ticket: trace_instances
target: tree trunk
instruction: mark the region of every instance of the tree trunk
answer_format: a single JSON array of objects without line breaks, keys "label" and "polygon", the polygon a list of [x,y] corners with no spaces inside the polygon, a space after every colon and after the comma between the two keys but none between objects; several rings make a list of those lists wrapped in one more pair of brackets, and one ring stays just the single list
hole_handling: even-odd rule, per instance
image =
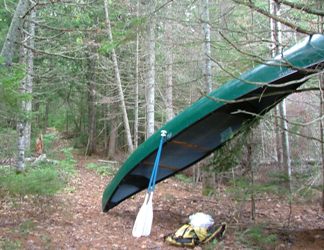
[{"label": "tree trunk", "polygon": [[[26,65],[26,74],[25,78],[21,81],[21,85],[20,90],[21,94],[32,94],[33,68],[33,53],[31,50],[27,50],[23,45],[34,46],[34,41],[35,25],[30,23],[29,22],[28,29],[30,33],[30,37],[25,37],[24,33],[22,32],[23,28],[23,23],[21,17],[24,13],[25,14],[29,5],[29,1],[26,1],[22,4],[20,0],[12,21],[9,30],[3,49],[1,53],[5,58],[5,62],[7,66],[11,65],[14,54],[15,44],[19,38],[24,42],[20,46],[20,63]],[[32,105],[31,100],[22,100],[21,105],[21,113],[19,121],[17,122],[18,142],[17,148],[18,152],[16,170],[18,172],[23,172],[25,169],[25,151],[30,148],[30,123],[29,119]],[[30,17],[32,21],[35,17],[35,11],[33,10]]]},{"label": "tree trunk", "polygon": [[[137,148],[138,146],[138,137],[139,121],[138,116],[139,118],[139,37],[139,30],[137,27],[136,40],[136,65],[136,69],[135,84],[134,111],[134,148]],[[137,0],[137,4],[136,9],[137,7],[136,16],[138,19],[139,17],[139,9],[140,3],[139,5],[139,0]]]},{"label": "tree trunk", "polygon": [[210,47],[211,41],[210,23],[209,16],[209,0],[202,0],[203,9],[202,18],[203,25],[204,41],[204,62],[205,60],[204,66],[204,70],[203,72],[205,85],[206,89],[206,93],[210,93],[212,90],[211,68],[211,45]]},{"label": "tree trunk", "polygon": [[278,119],[279,113],[279,106],[277,105],[274,110],[274,115],[275,115],[274,119],[274,123],[275,129],[274,127],[275,133],[276,144],[275,146],[277,147],[275,147],[277,159],[278,168],[281,168],[282,166],[282,154],[281,139],[280,134],[279,117]]},{"label": "tree trunk", "polygon": [[49,111],[50,104],[50,100],[47,98],[45,102],[45,107],[44,122],[44,131],[45,129],[45,132],[48,127],[48,121],[49,113],[50,109]]},{"label": "tree trunk", "polygon": [[251,218],[253,222],[255,221],[256,217],[256,209],[255,198],[254,173],[253,154],[253,150],[255,146],[254,144],[254,140],[253,131],[252,128],[248,135],[247,144],[246,146],[247,150],[247,168],[250,172],[251,190],[251,194],[250,192],[251,198]]},{"label": "tree trunk", "polygon": [[26,92],[29,96],[28,100],[25,101],[25,111],[28,117],[26,124],[24,133],[26,150],[28,151],[30,150],[31,140],[31,123],[32,101],[33,84],[34,68],[34,54],[32,49],[35,47],[34,37],[35,35],[35,25],[36,13],[35,8],[31,10],[29,20],[30,18],[30,21],[28,25],[29,34],[27,39],[25,39],[27,44],[29,48],[33,48],[31,49],[27,49],[26,52],[26,59],[27,71],[25,89],[26,87]]},{"label": "tree trunk", "polygon": [[279,105],[280,114],[281,132],[282,145],[283,167],[285,170],[287,177],[287,187],[290,191],[291,189],[291,165],[290,148],[289,139],[287,118],[286,111],[286,107],[285,100],[283,100]]},{"label": "tree trunk", "polygon": [[110,159],[114,159],[116,152],[117,135],[118,129],[118,121],[116,116],[115,118],[111,120],[111,127],[109,135],[108,150],[108,158]]},{"label": "tree trunk", "polygon": [[86,153],[87,155],[91,155],[96,152],[96,115],[97,111],[96,104],[96,85],[93,76],[94,73],[91,64],[93,63],[92,59],[88,58],[89,62],[88,68],[89,66],[88,89],[88,140]]},{"label": "tree trunk", "polygon": [[[320,74],[320,113],[320,117],[323,117],[324,113],[324,74],[322,74],[324,73]],[[324,212],[324,143],[322,142],[321,145],[321,155],[322,173],[322,209]],[[320,136],[321,140],[323,140],[324,138],[324,130],[323,121],[324,120],[320,119]]]},{"label": "tree trunk", "polygon": [[167,121],[171,120],[174,116],[173,105],[173,62],[172,41],[172,26],[168,20],[167,19],[165,26],[165,43],[167,44],[166,49],[166,63],[166,73],[165,71],[166,79],[166,93],[165,91],[166,99],[166,119]]},{"label": "tree trunk", "polygon": [[[319,77],[320,93],[320,108],[319,106],[320,112],[320,117],[323,117],[324,113],[324,73],[321,73]],[[322,173],[322,211],[324,211],[324,144],[322,141],[321,146],[321,155]],[[324,28],[323,30],[324,21],[324,17],[322,16],[318,18],[318,29],[319,33],[323,34]],[[323,142],[324,136],[324,128],[323,121],[324,120],[320,119],[320,138]],[[322,10],[323,8],[323,3],[322,1],[318,1],[318,9]]]},{"label": "tree trunk", "polygon": [[[276,147],[276,151],[278,166],[280,169],[282,166],[282,147],[280,134],[279,115],[279,105],[277,105],[274,110],[274,113],[275,117],[274,119],[275,129]],[[271,47],[271,56],[274,58],[279,51],[278,45],[279,47],[278,27],[278,23],[274,19],[270,19],[271,35],[272,46]],[[277,15],[277,8],[278,8],[277,4],[274,0],[270,0],[270,11],[273,15]]]},{"label": "tree trunk", "polygon": [[154,13],[155,1],[151,0],[149,4],[149,12],[150,17],[148,21],[148,58],[148,67],[147,78],[146,101],[146,124],[146,135],[148,139],[154,132],[155,118],[154,111],[155,113],[155,20]]},{"label": "tree trunk", "polygon": [[[279,111],[281,131],[282,158],[283,170],[284,168],[287,175],[287,186],[290,191],[291,189],[291,163],[290,150],[288,130],[288,124],[286,118],[287,117],[286,112],[286,105],[284,99],[279,105]],[[271,18],[271,37],[273,44],[272,55],[280,54],[282,51],[281,43],[282,44],[281,24],[275,20]],[[275,0],[270,0],[270,12],[275,16],[280,16],[280,4]]]},{"label": "tree trunk", "polygon": [[[115,52],[115,49],[113,47],[112,52],[112,57],[114,68],[116,81],[119,95],[121,110],[122,108],[124,126],[125,130],[128,148],[128,152],[131,153],[134,149],[133,145],[131,132],[129,124],[129,121],[127,113],[124,95],[121,82],[120,73],[118,65],[117,56]],[[109,39],[112,43],[114,41],[113,40],[109,15],[108,1],[104,0],[105,17],[106,19],[107,28]]]},{"label": "tree trunk", "polygon": [[19,173],[24,171],[25,169],[25,140],[24,131],[26,126],[26,122],[24,121],[20,121],[17,123],[18,141],[18,151],[17,162],[16,171]]},{"label": "tree trunk", "polygon": [[[202,17],[204,41],[204,45],[203,49],[204,55],[204,68],[203,72],[205,88],[206,89],[206,93],[210,93],[212,90],[211,67],[211,49],[210,45],[211,41],[209,13],[209,0],[202,0]],[[214,189],[216,176],[214,171],[212,171],[212,166],[210,166],[203,174],[203,189],[206,190],[210,190]],[[206,158],[209,162],[212,157],[212,156],[210,158]]]},{"label": "tree trunk", "polygon": [[5,40],[0,55],[4,57],[6,66],[10,66],[12,65],[15,49],[17,46],[16,42],[17,43],[20,38],[20,30],[22,27],[23,23],[23,19],[28,9],[29,5],[29,1],[27,0],[20,0],[18,3],[13,17],[11,23]]}]

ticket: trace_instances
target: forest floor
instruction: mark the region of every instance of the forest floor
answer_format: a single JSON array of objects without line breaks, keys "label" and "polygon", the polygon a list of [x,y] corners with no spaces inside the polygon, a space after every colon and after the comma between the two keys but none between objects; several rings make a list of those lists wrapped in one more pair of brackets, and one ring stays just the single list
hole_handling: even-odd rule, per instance
[{"label": "forest floor", "polygon": [[[157,185],[153,202],[154,210],[154,220],[151,236],[134,239],[131,234],[133,224],[137,213],[144,200],[144,193],[140,193],[122,203],[107,213],[101,212],[101,201],[102,193],[106,185],[112,177],[103,177],[91,170],[85,168],[85,164],[98,161],[96,158],[88,158],[78,157],[77,172],[71,179],[67,188],[62,192],[52,197],[46,198],[32,199],[28,197],[18,200],[0,197],[0,242],[4,248],[9,249],[167,249],[180,249],[177,247],[173,247],[164,242],[164,236],[173,232],[181,226],[187,219],[189,215],[200,211],[212,215],[216,223],[225,222],[229,225],[222,241],[204,246],[198,247],[194,249],[251,249],[256,238],[249,235],[247,229],[253,227],[250,218],[250,203],[236,201],[229,197],[222,186],[217,190],[217,194],[210,197],[202,196],[202,189],[200,185],[184,182],[174,177],[167,180]],[[256,204],[256,224],[263,226],[268,234],[276,235],[278,240],[273,244],[264,240],[258,249],[324,249],[324,213],[320,210],[319,202],[312,204],[293,204],[290,216],[289,215],[289,207],[286,202],[270,196],[258,200]],[[257,237],[265,239],[270,238],[258,232]],[[287,225],[289,216],[291,221],[288,229]]]}]

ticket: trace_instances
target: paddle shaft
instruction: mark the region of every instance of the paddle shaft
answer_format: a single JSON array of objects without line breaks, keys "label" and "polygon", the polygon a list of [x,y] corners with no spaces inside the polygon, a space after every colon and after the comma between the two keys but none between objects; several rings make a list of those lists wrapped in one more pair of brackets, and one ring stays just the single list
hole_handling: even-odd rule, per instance
[{"label": "paddle shaft", "polygon": [[153,168],[151,175],[149,184],[148,188],[148,192],[153,192],[155,188],[156,181],[158,169],[159,164],[161,156],[162,148],[163,143],[165,135],[161,134],[161,138],[157,154],[157,156],[156,156]]}]

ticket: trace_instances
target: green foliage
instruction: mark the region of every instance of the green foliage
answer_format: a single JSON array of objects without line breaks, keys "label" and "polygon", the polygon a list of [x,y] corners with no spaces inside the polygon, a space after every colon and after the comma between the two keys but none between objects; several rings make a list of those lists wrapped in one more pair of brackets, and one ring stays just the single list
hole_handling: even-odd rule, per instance
[{"label": "green foliage", "polygon": [[93,163],[88,163],[86,166],[87,169],[95,171],[98,175],[105,176],[114,176],[116,173],[117,169],[113,167],[115,166],[105,164],[105,165]]},{"label": "green foliage", "polygon": [[233,199],[242,200],[246,200],[250,198],[251,194],[258,195],[272,194],[281,195],[287,195],[289,190],[288,189],[284,187],[284,183],[281,178],[285,177],[283,176],[285,175],[275,175],[272,179],[265,183],[260,183],[256,182],[252,184],[250,178],[244,176],[230,181],[230,185],[227,189],[227,192],[235,198]]},{"label": "green foliage", "polygon": [[[12,112],[17,113],[19,110],[19,101],[30,98],[28,95],[24,95],[20,93],[19,88],[23,79],[25,75],[25,71],[24,71],[22,66],[19,66],[15,67],[0,67],[0,99],[1,101],[8,111],[8,112]],[[3,60],[4,59],[1,59],[0,64],[2,64]]]},{"label": "green foliage", "polygon": [[8,129],[2,128],[0,126],[0,139],[1,137],[0,144],[0,160],[1,158],[10,157],[14,157],[16,152],[16,144],[18,136],[16,130],[9,128]]},{"label": "green foliage", "polygon": [[72,150],[73,152],[73,148],[69,147],[71,148],[66,148],[62,149],[63,155],[64,153],[65,159],[61,161],[60,162],[61,170],[64,176],[65,173],[66,174],[69,176],[75,174],[75,166],[76,162],[73,157]]},{"label": "green foliage", "polygon": [[66,121],[66,107],[62,106],[61,106],[51,113],[48,118],[48,126],[50,127],[54,127],[61,131],[64,130]]},{"label": "green foliage", "polygon": [[31,220],[27,219],[29,220],[27,220],[23,222],[19,225],[19,233],[24,236],[27,236],[35,227],[35,223]]},{"label": "green foliage", "polygon": [[180,173],[178,174],[176,174],[175,177],[176,179],[182,182],[187,183],[192,183],[192,178],[191,178],[188,176],[184,174]]},{"label": "green foliage", "polygon": [[[68,178],[72,176],[75,172],[75,168],[74,166],[76,162],[73,158],[72,148],[63,148],[62,151],[64,155],[64,159],[60,161],[57,165],[49,165],[46,163],[39,164],[37,167],[28,167],[24,173],[18,174],[11,168],[3,167],[0,168],[0,192],[5,192],[12,196],[17,196],[24,197],[25,195],[50,196],[55,194],[64,188],[67,182]],[[47,137],[47,143],[50,143],[54,138],[52,135]]]},{"label": "green foliage", "polygon": [[48,133],[44,135],[43,138],[44,147],[45,149],[49,149],[52,148],[54,141],[57,140],[57,133]]},{"label": "green foliage", "polygon": [[214,156],[211,162],[211,167],[207,168],[217,173],[224,172],[238,165],[241,160],[244,147],[241,145],[245,145],[249,133],[253,123],[257,122],[257,118],[256,120],[243,126],[240,130],[242,133],[238,132],[232,135],[233,139],[225,142],[224,146],[218,149],[214,152]]},{"label": "green foliage", "polygon": [[63,188],[65,184],[65,182],[59,175],[55,168],[51,167],[43,167],[41,168],[34,168],[30,169],[24,173],[18,174],[13,170],[10,169],[0,168],[0,177],[1,189],[13,196],[37,195],[44,196],[49,196],[53,195]]},{"label": "green foliage", "polygon": [[251,249],[272,249],[276,243],[277,241],[277,237],[275,234],[271,234],[266,231],[262,225],[256,225],[254,226],[249,228],[242,232],[238,234],[238,238],[240,242],[247,246]]},{"label": "green foliage", "polygon": [[203,245],[203,250],[209,250],[220,249],[224,249],[224,243],[221,241],[220,243],[216,238],[214,239],[209,243],[207,245]]},{"label": "green foliage", "polygon": [[0,239],[0,249],[5,250],[13,250],[22,249],[22,246],[20,241],[19,240],[15,240],[5,239],[4,240]]},{"label": "green foliage", "polygon": [[100,48],[99,47],[99,52],[103,55],[104,55],[108,56],[112,51],[114,49],[118,47],[119,43],[114,41],[115,42],[106,41],[104,42],[102,42]]},{"label": "green foliage", "polygon": [[214,195],[215,191],[214,188],[206,186],[207,187],[203,187],[202,193],[204,196],[208,196],[209,197],[213,195]]}]

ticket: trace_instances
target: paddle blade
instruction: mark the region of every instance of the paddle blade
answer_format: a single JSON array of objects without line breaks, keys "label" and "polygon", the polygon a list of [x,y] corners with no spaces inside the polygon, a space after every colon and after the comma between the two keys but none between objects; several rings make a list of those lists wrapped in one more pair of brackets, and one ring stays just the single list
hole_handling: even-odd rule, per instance
[{"label": "paddle blade", "polygon": [[153,217],[153,207],[152,203],[153,193],[147,193],[143,204],[140,209],[137,215],[133,228],[132,233],[133,237],[136,237],[147,236],[150,234],[152,225]]},{"label": "paddle blade", "polygon": [[153,206],[152,202],[153,196],[153,191],[149,196],[149,198],[147,204],[146,216],[145,223],[144,223],[142,235],[145,236],[149,236],[151,232],[152,225],[153,219]]}]

